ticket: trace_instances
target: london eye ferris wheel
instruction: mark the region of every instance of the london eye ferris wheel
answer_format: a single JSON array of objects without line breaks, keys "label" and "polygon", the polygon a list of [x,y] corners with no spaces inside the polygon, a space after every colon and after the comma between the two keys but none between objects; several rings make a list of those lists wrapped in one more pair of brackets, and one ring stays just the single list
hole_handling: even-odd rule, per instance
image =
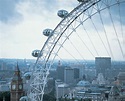
[{"label": "london eye ferris wheel", "polygon": [[125,27],[125,7],[125,0],[78,0],[78,6],[74,8],[71,12],[69,12],[65,10],[59,10],[58,12],[58,16],[62,18],[61,19],[60,23],[54,28],[56,29],[51,29],[49,28],[44,30],[43,33],[47,38],[47,39],[43,46],[41,50],[34,50],[32,54],[35,57],[37,57],[37,59],[33,69],[31,78],[30,79],[30,85],[28,93],[28,98],[32,101],[43,101],[43,97],[46,84],[49,73],[49,71],[51,68],[55,59],[58,59],[62,61],[66,61],[63,59],[73,59],[79,63],[79,59],[83,60],[84,63],[87,64],[86,60],[90,59],[94,59],[96,57],[103,57],[101,56],[111,57],[113,61],[114,60],[120,60],[124,61],[125,59],[125,35],[124,31]]}]

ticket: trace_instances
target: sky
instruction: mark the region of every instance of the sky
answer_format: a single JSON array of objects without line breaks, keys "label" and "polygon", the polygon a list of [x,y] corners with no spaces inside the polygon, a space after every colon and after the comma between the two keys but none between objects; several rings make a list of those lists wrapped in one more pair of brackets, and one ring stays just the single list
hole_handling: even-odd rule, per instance
[{"label": "sky", "polygon": [[[0,58],[33,58],[31,54],[33,50],[37,49],[41,49],[45,42],[47,38],[47,37],[42,34],[42,31],[47,28],[54,29],[56,26],[61,20],[57,15],[58,10],[63,9],[65,9],[70,12],[73,8],[77,6],[78,4],[77,0],[0,0]],[[110,29],[110,26],[107,27]]]},{"label": "sky", "polygon": [[31,54],[33,50],[37,49],[41,49],[44,43],[47,38],[42,33],[43,30],[47,28],[53,29],[58,24],[61,19],[57,16],[57,11],[64,8],[63,5],[65,5],[65,8],[71,10],[74,4],[75,3],[71,1],[73,0],[64,0],[0,0],[0,58],[32,58]]}]

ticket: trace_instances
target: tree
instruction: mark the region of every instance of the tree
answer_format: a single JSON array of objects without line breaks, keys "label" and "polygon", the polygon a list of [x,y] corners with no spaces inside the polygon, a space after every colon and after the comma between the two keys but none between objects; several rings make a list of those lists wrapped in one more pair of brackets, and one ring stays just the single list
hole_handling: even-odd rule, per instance
[{"label": "tree", "polygon": [[10,101],[10,92],[8,91],[4,92],[0,92],[0,101],[3,101],[3,98],[5,98],[5,101]]}]

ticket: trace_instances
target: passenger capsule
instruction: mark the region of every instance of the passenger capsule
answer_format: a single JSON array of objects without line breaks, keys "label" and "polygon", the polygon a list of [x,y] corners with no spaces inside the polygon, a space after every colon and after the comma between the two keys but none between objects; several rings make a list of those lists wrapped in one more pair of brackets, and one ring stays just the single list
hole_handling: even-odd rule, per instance
[{"label": "passenger capsule", "polygon": [[64,18],[68,15],[68,11],[64,10],[59,10],[57,14],[59,17]]},{"label": "passenger capsule", "polygon": [[45,29],[44,31],[43,29],[43,34],[46,36],[51,36],[52,35],[52,31],[54,30],[50,29]]},{"label": "passenger capsule", "polygon": [[28,97],[27,96],[23,96],[18,100],[21,101],[28,101]]},{"label": "passenger capsule", "polygon": [[32,52],[32,56],[35,57],[42,56],[42,54],[40,54],[40,50],[35,50]]},{"label": "passenger capsule", "polygon": [[85,2],[85,3],[89,1],[90,0],[76,0],[80,2]]},{"label": "passenger capsule", "polygon": [[28,72],[24,74],[24,78],[27,80],[30,80],[31,74],[31,72]]}]

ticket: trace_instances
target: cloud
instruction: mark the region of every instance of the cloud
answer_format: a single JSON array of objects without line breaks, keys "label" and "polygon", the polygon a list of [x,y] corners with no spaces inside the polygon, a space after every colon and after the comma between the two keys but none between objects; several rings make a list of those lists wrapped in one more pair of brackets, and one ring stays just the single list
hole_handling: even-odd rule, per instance
[{"label": "cloud", "polygon": [[[75,7],[78,5],[78,2],[73,0],[24,0],[18,1],[14,0],[9,4],[9,0],[1,1],[5,3],[3,4],[2,9],[5,8],[6,8],[2,13],[4,12],[5,14],[1,16],[0,14],[0,49],[1,47],[0,53],[0,57],[9,58],[34,58],[31,56],[31,52],[35,49],[41,49],[47,38],[42,33],[43,30],[47,28],[54,29],[57,25],[62,19],[57,16],[57,14],[58,10],[63,9],[67,10],[69,12]],[[91,31],[92,33],[91,37],[92,37],[95,44],[98,43],[97,37],[95,36],[94,35],[95,30],[91,28],[93,28],[92,24],[86,23],[86,27],[90,33]],[[108,18],[105,13],[102,12],[105,24],[107,24],[107,26],[105,26],[109,33],[110,32],[112,32],[112,30],[110,31],[110,25],[112,24],[108,24],[109,21],[105,19],[109,19]],[[102,28],[102,26],[100,26],[100,21],[98,21],[99,17],[96,18],[96,17],[97,16],[93,17],[94,22],[99,30],[98,30],[101,34]],[[88,41],[87,36],[84,34],[82,37],[84,36],[85,40],[85,42],[88,42],[87,44],[92,44],[89,42]],[[83,47],[80,47],[84,54],[87,51],[87,49],[83,49]],[[72,41],[77,43],[77,40],[75,36]],[[112,36],[114,35],[112,33],[109,37],[113,37],[114,39],[117,37]],[[86,53],[85,55],[89,57],[92,54],[88,53],[89,54]],[[116,17],[114,16],[112,17],[116,19]],[[116,28],[119,30],[120,28],[121,27]],[[103,33],[100,35],[104,35],[104,31]],[[69,45],[65,45],[69,47],[71,46]],[[114,22],[118,25],[119,23]],[[121,36],[119,37],[121,41]],[[91,47],[93,46],[89,45],[91,49]],[[81,46],[82,46],[81,42],[80,45]],[[90,20],[86,21],[89,22]],[[2,18],[3,16],[4,20]],[[75,41],[73,40],[76,39]],[[102,47],[104,46],[99,46]]]},{"label": "cloud", "polygon": [[14,18],[21,16],[20,15],[16,10],[16,6],[19,2],[21,0],[0,0],[0,21],[1,21],[5,23],[6,23],[10,20]]},{"label": "cloud", "polygon": [[1,0],[0,3],[0,27],[0,49],[1,47],[0,53],[0,57],[7,58],[34,58],[31,56],[31,52],[35,49],[41,49],[43,45],[47,38],[48,37],[43,36],[42,31],[46,28],[50,28],[54,29],[57,24],[61,21],[61,18],[58,17],[57,14],[58,9],[63,8],[64,8],[64,6],[63,4],[68,4],[66,5],[65,6],[65,8],[71,8],[69,7],[73,5],[66,3],[67,0],[60,1],[56,0],[21,0],[23,1],[17,0],[11,0],[13,1],[7,0]]}]

